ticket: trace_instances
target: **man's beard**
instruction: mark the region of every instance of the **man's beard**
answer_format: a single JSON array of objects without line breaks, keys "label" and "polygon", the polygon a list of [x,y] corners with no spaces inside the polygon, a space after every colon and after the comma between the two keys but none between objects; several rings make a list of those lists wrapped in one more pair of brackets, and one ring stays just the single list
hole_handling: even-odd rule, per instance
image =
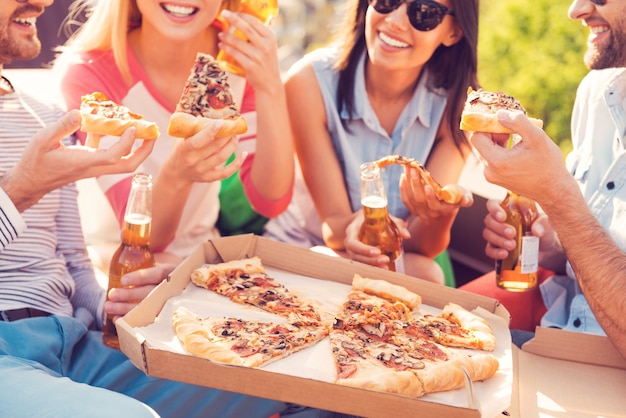
[{"label": "man's beard", "polygon": [[16,39],[12,38],[9,32],[10,19],[0,21],[0,64],[12,62],[18,60],[28,60],[36,58],[39,54],[41,49],[41,43],[36,35],[29,39]]},{"label": "man's beard", "polygon": [[584,56],[584,61],[587,67],[592,70],[598,70],[608,68],[613,68],[626,67],[626,31],[626,20],[623,20],[622,24],[618,26],[622,29],[616,33],[614,29],[612,29],[609,35],[608,44],[604,47],[600,49],[594,48],[587,49]]},{"label": "man's beard", "polygon": [[39,55],[41,48],[41,44],[38,38],[36,38],[26,47],[13,42],[9,39],[4,38],[0,38],[0,63],[9,63],[15,61],[35,59]]}]

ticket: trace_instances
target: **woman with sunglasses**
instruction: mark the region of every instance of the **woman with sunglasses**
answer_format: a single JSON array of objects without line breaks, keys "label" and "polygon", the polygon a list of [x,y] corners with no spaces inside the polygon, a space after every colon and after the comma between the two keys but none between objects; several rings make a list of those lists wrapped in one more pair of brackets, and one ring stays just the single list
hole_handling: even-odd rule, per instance
[{"label": "woman with sunglasses", "polygon": [[[418,159],[441,184],[457,183],[470,149],[466,137],[458,128],[468,86],[478,87],[476,75],[477,62],[478,0],[348,0],[348,11],[337,44],[312,52],[293,66],[288,75],[286,86],[291,122],[303,176],[323,225],[311,226],[316,213],[311,213],[313,205],[299,191],[289,212],[268,225],[266,235],[285,239],[305,235],[309,244],[323,244],[358,261],[384,267],[389,261],[377,248],[360,243],[355,236],[362,221],[360,206],[360,164],[396,154]],[[385,168],[384,178],[390,213],[401,227],[404,238],[405,273],[440,283],[444,274],[432,259],[445,250],[449,242],[451,226],[460,207],[472,205],[473,200],[469,192],[457,206],[443,203],[436,199],[431,187],[423,186],[414,170],[405,173],[400,165]],[[307,231],[289,231],[288,217],[298,212],[306,214],[299,222]]]}]

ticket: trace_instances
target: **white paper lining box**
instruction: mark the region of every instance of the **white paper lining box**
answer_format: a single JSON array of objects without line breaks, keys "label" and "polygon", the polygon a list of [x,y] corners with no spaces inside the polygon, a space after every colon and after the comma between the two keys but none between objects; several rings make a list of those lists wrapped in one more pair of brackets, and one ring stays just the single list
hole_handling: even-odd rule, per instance
[{"label": "white paper lining box", "polygon": [[[200,246],[160,285],[139,305],[116,323],[122,350],[134,364],[148,375],[191,383],[205,386],[355,415],[374,417],[404,416],[437,417],[470,417],[495,416],[510,405],[513,376],[512,358],[508,328],[509,314],[498,302],[492,299],[426,282],[421,280],[343,259],[329,256],[252,235],[242,235],[212,240]],[[341,287],[347,296],[354,273],[374,279],[382,279],[400,285],[419,294],[426,306],[440,309],[450,301],[488,316],[491,323],[496,323],[498,341],[496,348],[501,367],[495,376],[484,382],[476,382],[473,387],[476,399],[469,399],[466,389],[425,395],[421,399],[337,385],[322,378],[312,378],[297,372],[287,373],[281,370],[281,364],[293,357],[318,355],[323,345],[311,347],[261,369],[222,365],[183,352],[171,326],[170,311],[193,291],[195,285],[189,286],[191,271],[203,264],[246,258],[257,255],[267,268],[284,276],[294,276],[294,284],[305,288],[313,283],[320,295],[325,294],[320,288],[327,286],[329,297],[342,300]],[[163,338],[155,338],[152,330],[159,327],[159,321],[165,330]],[[332,362],[324,360],[320,363],[328,363],[332,368]]]}]

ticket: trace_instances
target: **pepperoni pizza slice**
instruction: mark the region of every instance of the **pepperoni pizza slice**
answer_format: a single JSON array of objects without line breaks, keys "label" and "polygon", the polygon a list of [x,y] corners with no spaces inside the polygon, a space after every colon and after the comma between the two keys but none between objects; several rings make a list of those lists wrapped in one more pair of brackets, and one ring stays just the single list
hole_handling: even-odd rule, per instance
[{"label": "pepperoni pizza slice", "polygon": [[204,128],[213,124],[218,120],[222,120],[223,124],[215,136],[219,137],[230,136],[245,133],[247,129],[247,125],[240,113],[229,84],[226,72],[210,54],[198,53],[174,113],[171,115],[168,127],[168,135],[175,137],[186,138],[194,135]]}]

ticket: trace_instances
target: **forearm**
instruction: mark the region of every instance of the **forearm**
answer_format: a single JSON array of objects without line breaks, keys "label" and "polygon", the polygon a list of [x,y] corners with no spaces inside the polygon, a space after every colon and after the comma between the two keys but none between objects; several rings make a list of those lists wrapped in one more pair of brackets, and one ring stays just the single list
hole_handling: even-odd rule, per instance
[{"label": "forearm", "polygon": [[344,250],[345,248],[346,231],[348,227],[358,214],[358,212],[348,215],[341,215],[329,216],[323,219],[322,228],[323,237],[326,245],[333,250]]},{"label": "forearm", "polygon": [[[27,209],[39,201],[47,191],[37,189],[33,181],[24,176],[14,175],[14,171],[10,169],[4,176],[0,177],[0,186],[20,213]],[[45,181],[41,179],[39,181],[43,183]]]},{"label": "forearm", "polygon": [[626,306],[623,302],[623,296],[626,292],[626,254],[616,246],[613,240],[589,210],[585,201],[573,180],[566,188],[561,190],[560,198],[552,203],[542,205],[559,235],[561,243],[572,266],[582,290],[599,323],[618,350],[626,359]]},{"label": "forearm", "polygon": [[176,231],[181,221],[183,211],[189,196],[193,183],[179,180],[174,176],[169,175],[164,166],[154,182],[153,195],[153,211],[151,235],[150,241],[152,249],[156,252],[163,251],[171,243],[175,236]]},{"label": "forearm", "polygon": [[456,215],[457,211],[453,213],[427,222],[420,218],[412,215],[407,221],[407,227],[411,235],[410,239],[404,241],[404,247],[405,251],[418,253],[428,257],[434,258],[448,247],[450,240],[450,231]]},{"label": "forearm", "polygon": [[283,85],[279,81],[276,85],[268,86],[262,90],[256,92],[257,134],[257,141],[254,161],[251,171],[252,184],[258,192],[268,200],[278,200],[288,194],[293,186],[295,168],[294,157],[294,146]]}]

